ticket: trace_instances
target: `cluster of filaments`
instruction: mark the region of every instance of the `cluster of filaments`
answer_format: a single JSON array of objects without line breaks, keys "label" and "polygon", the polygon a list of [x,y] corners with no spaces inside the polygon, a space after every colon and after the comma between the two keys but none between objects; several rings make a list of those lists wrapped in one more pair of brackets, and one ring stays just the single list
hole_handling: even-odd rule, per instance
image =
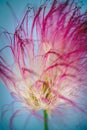
[{"label": "cluster of filaments", "polygon": [[[86,65],[87,47],[86,43],[87,39],[87,13],[81,14],[80,8],[75,6],[74,0],[69,1],[67,0],[61,3],[54,0],[47,8],[45,4],[37,10],[29,8],[26,13],[20,25],[16,30],[14,34],[14,39],[12,36],[11,44],[10,48],[13,56],[14,64],[13,66],[6,66],[3,56],[1,59],[2,60],[1,65],[1,77],[4,82],[14,97],[21,102],[25,104],[29,109],[38,110],[43,109],[49,111],[55,109],[59,105],[64,104],[67,102],[73,105],[73,101],[76,101],[76,97],[78,90],[82,90],[84,87],[84,85],[82,89],[83,82],[86,75]],[[10,35],[9,33],[5,35]]]}]

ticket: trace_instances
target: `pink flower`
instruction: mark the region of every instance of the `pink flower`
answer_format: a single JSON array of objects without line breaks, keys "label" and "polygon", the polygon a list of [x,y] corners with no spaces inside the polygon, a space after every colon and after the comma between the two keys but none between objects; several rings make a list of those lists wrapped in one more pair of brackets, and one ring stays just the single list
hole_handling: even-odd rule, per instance
[{"label": "pink flower", "polygon": [[[15,99],[25,105],[27,109],[37,111],[41,110],[45,110],[49,113],[52,114],[56,112],[61,113],[59,107],[70,109],[71,108],[79,110],[87,114],[87,104],[86,106],[87,100],[83,105],[83,101],[80,102],[81,99],[86,100],[87,92],[87,12],[83,13],[80,11],[80,7],[76,5],[74,1],[72,0],[71,1],[67,0],[64,2],[57,2],[56,0],[52,0],[54,1],[46,2],[36,10],[32,7],[27,10],[21,22],[17,27],[13,35],[7,32],[7,34],[10,44],[1,50],[0,75],[1,79]],[[11,52],[13,63],[9,65],[4,56],[2,56],[3,50],[9,48]]]}]

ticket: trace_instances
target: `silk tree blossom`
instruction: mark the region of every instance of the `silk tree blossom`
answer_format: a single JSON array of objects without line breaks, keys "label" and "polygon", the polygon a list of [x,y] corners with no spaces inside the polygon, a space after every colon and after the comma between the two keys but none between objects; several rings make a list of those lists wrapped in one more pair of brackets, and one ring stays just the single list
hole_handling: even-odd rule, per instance
[{"label": "silk tree blossom", "polygon": [[[61,1],[52,0],[54,1],[45,1],[43,5],[42,5],[37,9],[33,7],[29,7],[26,12],[22,20],[18,25],[13,34],[6,32],[4,34],[9,42],[8,45],[1,49],[0,54],[1,61],[0,64],[0,77],[3,82],[6,86],[13,97],[18,101],[24,104],[28,110],[37,111],[41,110],[45,111],[45,118],[47,114],[52,114],[55,112],[60,114],[59,109],[57,109],[61,106],[68,109],[70,108],[76,108],[77,110],[87,114],[86,98],[87,94],[87,12],[83,13],[81,11],[81,7],[77,5],[75,1],[71,0]],[[11,53],[12,58],[13,62],[8,62],[3,55],[5,49],[8,49]],[[49,129],[46,126],[45,129]],[[82,102],[85,101],[85,103]]]}]

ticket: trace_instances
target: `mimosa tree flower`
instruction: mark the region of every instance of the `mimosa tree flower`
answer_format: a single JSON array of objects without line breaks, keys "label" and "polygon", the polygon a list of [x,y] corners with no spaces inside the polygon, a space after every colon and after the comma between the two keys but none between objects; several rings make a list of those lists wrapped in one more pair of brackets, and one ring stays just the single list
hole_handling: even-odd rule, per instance
[{"label": "mimosa tree flower", "polygon": [[[9,44],[3,48],[2,48],[0,52],[1,56],[0,55],[1,60],[0,65],[0,77],[3,82],[6,86],[11,94],[15,99],[23,104],[28,110],[35,111],[44,110],[45,126],[45,130],[48,130],[47,119],[47,114],[50,115],[58,112],[59,115],[61,113],[59,107],[62,107],[63,109],[67,108],[67,110],[72,108],[76,108],[77,110],[87,114],[86,95],[87,97],[87,12],[83,13],[82,14],[80,4],[79,6],[72,0],[60,1],[54,0],[52,1],[45,1],[43,5],[41,5],[37,10],[33,7],[29,7],[26,12],[21,22],[17,26],[15,30],[14,34],[6,32],[4,34],[9,42]],[[12,60],[8,61],[5,58],[3,54],[6,49],[10,50]],[[13,60],[13,64],[12,63]]]}]

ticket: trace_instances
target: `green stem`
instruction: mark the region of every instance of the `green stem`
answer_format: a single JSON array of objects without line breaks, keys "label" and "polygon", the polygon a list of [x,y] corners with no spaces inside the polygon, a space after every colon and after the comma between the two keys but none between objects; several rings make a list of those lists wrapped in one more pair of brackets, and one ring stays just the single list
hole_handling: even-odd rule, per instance
[{"label": "green stem", "polygon": [[44,115],[44,130],[48,130],[48,115],[46,111],[46,110],[43,111]]}]

